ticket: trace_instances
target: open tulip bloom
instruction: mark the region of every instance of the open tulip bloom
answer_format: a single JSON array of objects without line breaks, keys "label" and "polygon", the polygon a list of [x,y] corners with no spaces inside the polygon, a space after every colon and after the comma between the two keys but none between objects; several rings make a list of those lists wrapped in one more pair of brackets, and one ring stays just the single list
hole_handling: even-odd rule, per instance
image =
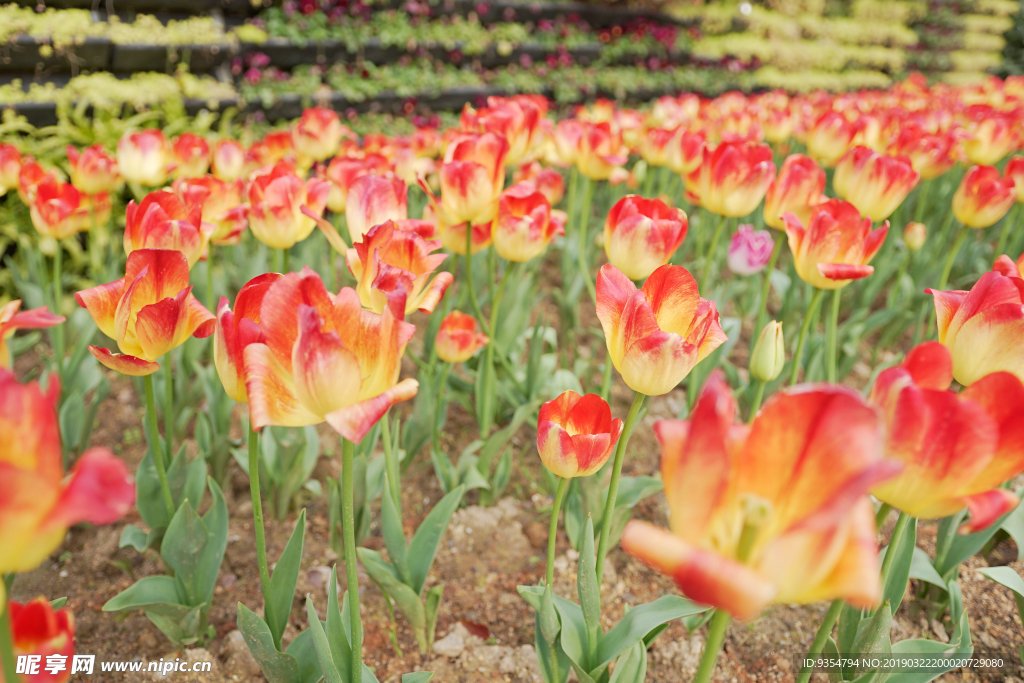
[{"label": "open tulip bloom", "polygon": [[772,395],[750,427],[735,423],[736,405],[720,371],[708,380],[690,421],[657,421],[654,429],[662,448],[662,475],[669,507],[669,531],[641,521],[630,521],[620,542],[625,550],[671,578],[690,599],[714,606],[742,620],[753,619],[771,603],[807,603],[840,597],[856,607],[873,608],[881,598],[873,509],[866,492],[898,471],[899,466],[882,460],[880,421],[877,412],[854,392],[839,386],[802,386]]}]

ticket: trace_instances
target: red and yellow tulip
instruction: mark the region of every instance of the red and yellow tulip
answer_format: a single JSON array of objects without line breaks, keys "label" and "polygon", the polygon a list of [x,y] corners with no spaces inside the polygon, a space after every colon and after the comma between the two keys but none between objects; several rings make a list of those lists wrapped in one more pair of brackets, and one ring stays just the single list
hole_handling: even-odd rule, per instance
[{"label": "red and yellow tulip", "polygon": [[353,244],[362,240],[373,227],[389,221],[402,221],[408,219],[408,194],[406,184],[400,178],[374,175],[363,175],[353,181],[348,191],[345,207],[346,221],[350,238]]},{"label": "red and yellow tulip", "polygon": [[[75,621],[72,613],[65,608],[54,610],[49,600],[43,597],[38,597],[24,604],[13,600],[8,602],[8,612],[2,616],[10,619],[10,631],[12,635],[14,656],[38,656],[38,673],[23,676],[22,680],[34,683],[63,683],[69,680],[71,675],[70,661],[74,653]],[[51,656],[60,657],[65,666],[56,671],[47,670],[47,658]]]},{"label": "red and yellow tulip", "polygon": [[858,209],[848,202],[836,199],[830,199],[814,207],[810,221],[807,227],[791,212],[783,216],[789,243],[798,275],[806,282],[820,289],[834,290],[843,287],[853,280],[863,278],[873,273],[874,267],[867,264],[881,248],[888,230],[888,222],[873,231],[870,217],[862,218]]},{"label": "red and yellow tulip", "polygon": [[203,255],[215,225],[202,222],[203,202],[206,198],[206,189],[198,191],[191,191],[180,194],[170,190],[154,191],[145,196],[139,205],[133,199],[126,208],[126,221],[123,240],[126,256],[140,249],[174,250],[182,253],[187,259],[189,268],[193,267]]},{"label": "red and yellow tulip", "polygon": [[504,137],[493,133],[478,134],[462,134],[449,145],[439,172],[441,197],[439,202],[423,178],[419,183],[427,194],[437,218],[444,226],[457,226],[468,222],[475,224],[490,223],[496,214],[498,201],[504,185],[506,156],[508,152],[508,144]]},{"label": "red and yellow tulip", "polygon": [[215,144],[212,157],[211,170],[212,174],[220,180],[227,182],[233,181],[243,176],[245,171],[246,151],[239,141],[228,139],[222,139]]},{"label": "red and yellow tulip", "polygon": [[567,478],[590,476],[598,471],[610,457],[623,429],[623,421],[618,418],[612,419],[609,404],[596,394],[581,395],[569,389],[554,399],[543,404],[538,414],[537,435],[538,452],[545,467],[557,476]]},{"label": "red and yellow tulip", "polygon": [[22,164],[22,156],[19,150],[15,146],[8,143],[4,143],[0,145],[0,196],[5,195],[10,189],[14,189],[18,187]]},{"label": "red and yellow tulip", "polygon": [[824,189],[826,181],[826,175],[823,169],[810,157],[800,154],[792,154],[785,159],[778,175],[766,192],[763,213],[765,224],[779,230],[785,230],[782,215],[790,211],[805,225],[809,223],[813,207],[825,200]]},{"label": "red and yellow tulip", "polygon": [[247,198],[246,183],[242,178],[228,183],[218,179],[212,175],[205,175],[197,178],[179,179],[172,186],[173,191],[183,198],[186,204],[197,202],[201,204],[202,223],[213,225],[212,229],[206,228],[202,231],[209,233],[209,241],[216,245],[233,245],[238,244],[247,225],[248,207],[245,203]]},{"label": "red and yellow tulip", "polygon": [[347,126],[342,124],[337,113],[332,110],[320,107],[313,107],[304,110],[300,119],[295,124],[292,130],[292,142],[295,151],[304,156],[317,161],[322,161],[334,155],[341,145],[343,138],[355,136]]},{"label": "red and yellow tulip", "polygon": [[526,262],[540,255],[555,236],[564,233],[563,224],[553,218],[551,206],[546,196],[530,182],[521,182],[505,190],[500,197],[498,211],[492,227],[493,244],[498,255],[507,260],[515,262]]},{"label": "red and yellow tulip", "polygon": [[[32,570],[61,544],[70,526],[83,522],[106,525],[117,520],[131,508],[135,500],[135,487],[123,461],[104,448],[91,448],[79,457],[69,475],[64,474],[57,409],[60,392],[59,380],[52,378],[45,392],[38,383],[19,384],[10,370],[0,367],[0,574]],[[3,585],[0,581],[0,604],[4,602]]]},{"label": "red and yellow tulip", "polygon": [[721,216],[738,217],[748,216],[759,205],[775,177],[772,149],[766,144],[745,143],[721,143],[712,150],[705,146],[702,161],[699,167],[686,177],[687,193],[689,199],[711,212]]},{"label": "red and yellow tulip", "polygon": [[472,316],[455,310],[444,316],[435,339],[435,349],[440,359],[448,363],[458,363],[467,361],[481,348],[489,342],[489,337],[477,331],[477,320]]},{"label": "red and yellow tulip", "polygon": [[174,155],[161,129],[148,129],[140,131],[125,133],[119,140],[116,156],[120,173],[127,181],[150,187],[159,187],[166,183],[169,168],[174,162]]},{"label": "red and yellow tulip", "polygon": [[840,598],[864,610],[878,605],[881,595],[873,508],[865,495],[869,488],[897,472],[899,467],[881,460],[882,433],[878,413],[853,391],[839,386],[806,386],[777,393],[769,399],[750,426],[735,423],[737,405],[719,370],[710,377],[689,421],[665,420],[655,423],[655,433],[662,447],[661,471],[669,507],[669,531],[639,520],[628,523],[620,543],[627,552],[674,580],[682,592],[695,601],[719,608],[742,620],[751,620],[772,603],[809,603]]},{"label": "red and yellow tulip", "polygon": [[116,191],[121,187],[122,181],[116,160],[108,154],[101,144],[93,144],[80,152],[74,147],[68,144],[66,151],[70,172],[71,184],[84,194],[91,195]]},{"label": "red and yellow tulip", "polygon": [[83,231],[89,230],[93,224],[103,224],[110,220],[111,202],[109,194],[85,195],[69,183],[63,183],[50,176],[33,188],[29,205],[32,224],[40,234],[58,240],[62,240]]},{"label": "red and yellow tulip", "polygon": [[684,210],[670,207],[658,199],[646,199],[637,195],[626,195],[613,206],[607,217],[604,228],[604,249],[609,262],[632,280],[644,280],[659,267],[665,265],[682,243],[687,233],[688,219]]},{"label": "red and yellow tulip", "polygon": [[79,305],[88,310],[101,332],[115,340],[121,353],[114,353],[104,348],[90,346],[89,350],[106,367],[127,375],[146,376],[160,369],[155,360],[185,342],[189,336],[206,337],[214,332],[215,318],[190,292],[188,260],[181,252],[165,249],[137,249],[128,255],[125,277],[117,281],[77,292],[75,298]]},{"label": "red and yellow tulip", "polygon": [[404,321],[405,295],[397,292],[382,314],[364,310],[355,289],[345,288],[335,296],[327,291],[319,277],[307,267],[298,273],[288,273],[270,284],[260,305],[260,324],[266,336],[265,341],[247,344],[243,350],[244,372],[253,428],[258,430],[269,425],[294,426],[315,425],[325,421],[349,441],[358,442],[393,404],[415,397],[418,381],[409,379],[398,382],[402,355],[415,327]]},{"label": "red and yellow tulip", "polygon": [[700,298],[696,282],[687,270],[680,266],[664,265],[654,271],[639,290],[629,278],[613,265],[607,264],[600,268],[597,279],[597,314],[603,329],[610,357],[616,369],[631,389],[649,396],[666,394],[676,387],[696,365],[726,340],[714,302]]},{"label": "red and yellow tulip", "polygon": [[867,147],[859,146],[851,149],[836,164],[833,179],[833,188],[838,195],[852,204],[864,215],[875,221],[883,221],[890,216],[919,182],[920,176],[907,157],[881,155]]},{"label": "red and yellow tulip", "polygon": [[244,348],[250,344],[266,342],[266,335],[260,325],[262,303],[270,286],[283,276],[276,273],[266,273],[250,280],[238,292],[233,310],[227,298],[222,297],[218,306],[214,339],[214,358],[216,369],[226,393],[235,401],[248,403],[244,359]]},{"label": "red and yellow tulip", "polygon": [[1001,177],[998,170],[992,166],[973,166],[965,174],[953,197],[952,210],[955,216],[962,224],[972,228],[985,228],[994,224],[1006,214],[1016,201],[1017,195],[1013,176]]},{"label": "red and yellow tulip", "polygon": [[253,177],[249,186],[249,226],[254,236],[269,247],[280,249],[288,249],[307,238],[316,226],[315,221],[304,214],[302,208],[307,206],[315,215],[322,215],[331,186],[327,181],[317,178],[301,179],[290,165],[281,161],[274,167]]},{"label": "red and yellow tulip", "polygon": [[170,162],[173,167],[172,171],[175,178],[190,178],[202,176],[209,170],[211,162],[209,142],[203,137],[193,133],[186,132],[175,138],[170,147]]}]

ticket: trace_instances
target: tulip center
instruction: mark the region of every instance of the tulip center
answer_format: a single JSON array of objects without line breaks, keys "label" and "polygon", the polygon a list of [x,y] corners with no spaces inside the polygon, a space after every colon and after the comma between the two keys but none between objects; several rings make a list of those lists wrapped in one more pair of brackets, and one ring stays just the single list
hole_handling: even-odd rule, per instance
[{"label": "tulip center", "polygon": [[737,559],[743,563],[747,563],[751,556],[760,532],[764,527],[771,514],[772,507],[770,502],[758,496],[751,494],[746,494],[741,501],[742,517],[743,521],[736,553]]}]

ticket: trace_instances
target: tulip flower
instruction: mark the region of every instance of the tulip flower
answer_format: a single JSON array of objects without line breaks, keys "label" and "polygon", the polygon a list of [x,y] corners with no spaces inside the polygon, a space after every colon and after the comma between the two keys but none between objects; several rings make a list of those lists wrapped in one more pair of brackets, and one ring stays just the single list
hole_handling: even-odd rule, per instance
[{"label": "tulip flower", "polygon": [[973,166],[965,174],[953,197],[952,210],[955,216],[963,225],[973,228],[987,228],[1005,216],[1016,200],[1017,194],[1013,177],[1000,177],[998,169],[991,166]]},{"label": "tulip flower", "polygon": [[294,160],[295,150],[291,130],[280,130],[269,133],[260,141],[251,145],[246,154],[246,167],[249,172],[257,169],[274,165],[281,161],[290,159]]},{"label": "tulip flower", "polygon": [[707,143],[703,133],[689,131],[681,127],[676,130],[675,136],[668,149],[667,165],[675,173],[685,177],[694,172],[702,162]]},{"label": "tulip flower", "polygon": [[[124,462],[105,448],[90,448],[79,457],[68,476],[64,474],[58,417],[59,381],[52,376],[45,392],[38,383],[19,384],[10,370],[0,367],[0,575],[34,569],[59,547],[70,527],[78,523],[109,524],[121,518],[135,503],[135,488]],[[4,586],[0,581],[0,605],[4,600]]]},{"label": "tulip flower", "polygon": [[127,181],[150,187],[158,187],[166,183],[168,168],[173,159],[172,152],[162,132],[158,129],[149,129],[140,131],[125,133],[119,141],[116,152],[119,171]]},{"label": "tulip flower", "polygon": [[640,155],[649,166],[663,167],[668,165],[671,145],[676,139],[677,131],[673,129],[651,127],[646,129],[640,138],[639,151]]},{"label": "tulip flower", "polygon": [[1024,355],[1021,351],[1024,334],[1024,283],[1016,265],[1004,254],[997,259],[994,270],[983,274],[970,291],[950,291],[926,290],[934,299],[938,329],[938,340],[949,349],[953,362],[952,376],[961,384],[967,386],[992,373],[1009,372],[1024,381]]},{"label": "tulip flower", "polygon": [[218,141],[215,145],[212,158],[211,169],[212,174],[220,180],[228,182],[236,180],[244,174],[246,152],[241,143],[234,140],[226,139]]},{"label": "tulip flower", "polygon": [[628,522],[620,543],[625,551],[672,579],[688,598],[724,611],[741,620],[755,619],[769,604],[814,602],[841,598],[857,609],[877,607],[881,594],[873,509],[865,494],[869,488],[895,473],[899,467],[881,460],[881,425],[876,411],[851,390],[836,385],[809,386],[774,394],[748,428],[734,424],[737,405],[719,370],[710,377],[689,421],[661,420],[653,426],[662,450],[661,468],[669,510],[669,530],[636,520]]},{"label": "tulip flower", "polygon": [[618,418],[612,419],[610,407],[606,401],[596,394],[581,395],[569,389],[554,399],[543,404],[538,415],[537,438],[537,449],[544,466],[555,475],[565,478],[586,477],[597,472],[610,457],[623,429],[623,421]]},{"label": "tulip flower", "polygon": [[116,160],[107,154],[102,145],[96,143],[80,152],[74,147],[69,144],[66,149],[66,153],[70,169],[70,182],[81,192],[88,195],[93,195],[116,191],[120,189],[122,182]]},{"label": "tulip flower", "polygon": [[637,195],[626,195],[614,205],[607,216],[604,228],[604,249],[609,262],[632,280],[644,280],[659,267],[665,265],[683,242],[688,230],[688,219],[685,212],[680,209],[670,207],[658,199],[646,199]]},{"label": "tulip flower", "polygon": [[927,229],[924,224],[917,222],[911,222],[906,225],[903,236],[904,242],[910,251],[917,251],[923,247],[927,237]]},{"label": "tulip flower", "polygon": [[505,161],[508,166],[516,166],[531,149],[541,116],[540,111],[532,101],[515,98],[491,97],[488,101],[488,107],[475,110],[467,104],[464,108],[460,120],[463,130],[482,133],[494,133],[504,137],[509,146]]},{"label": "tulip flower", "polygon": [[565,182],[561,173],[554,169],[544,167],[537,161],[521,164],[513,174],[513,183],[530,182],[545,196],[552,207],[557,206],[564,196],[565,192]]},{"label": "tulip flower", "polygon": [[468,222],[475,224],[491,223],[496,213],[498,201],[504,185],[505,173],[505,160],[508,150],[508,143],[502,136],[491,133],[479,134],[463,134],[449,145],[440,169],[440,179],[441,197],[439,202],[422,177],[419,183],[426,193],[437,217],[444,225],[454,226]]},{"label": "tulip flower", "polygon": [[411,136],[410,142],[410,146],[417,157],[429,158],[433,158],[439,155],[443,149],[441,137],[436,128],[428,126],[419,126]]},{"label": "tulip flower", "polygon": [[21,300],[12,300],[0,308],[0,369],[11,367],[12,358],[6,342],[18,329],[45,329],[62,323],[66,320],[64,316],[52,314],[45,307],[41,307],[20,312]]},{"label": "tulip flower", "polygon": [[576,142],[575,164],[579,173],[591,180],[608,180],[614,169],[625,164],[628,159],[626,151],[622,146],[621,138],[611,127],[609,123],[593,123],[583,122],[581,134]]},{"label": "tulip flower", "polygon": [[331,182],[330,192],[328,196],[327,207],[335,213],[343,213],[346,209],[346,200],[350,188],[356,179],[364,175],[384,175],[390,167],[387,159],[380,155],[373,154],[362,157],[334,157],[328,165],[323,174],[325,178]]},{"label": "tulip flower", "polygon": [[19,197],[25,205],[31,205],[37,187],[44,182],[61,183],[60,179],[55,172],[46,170],[35,160],[30,157],[25,159],[19,170],[18,181],[17,185]]},{"label": "tulip flower", "polygon": [[720,216],[741,217],[748,215],[759,205],[775,177],[775,167],[771,148],[764,144],[744,143],[720,143],[713,151],[705,147],[701,165],[686,178],[689,198],[711,212]]},{"label": "tulip flower", "polygon": [[436,336],[434,346],[438,356],[442,361],[452,364],[464,362],[468,360],[481,348],[489,343],[489,337],[477,331],[477,321],[473,316],[454,310],[445,316],[441,323]]},{"label": "tulip flower", "polygon": [[980,120],[975,121],[969,130],[970,136],[962,144],[964,155],[973,163],[979,165],[993,165],[1017,148],[1020,138],[1015,121],[1009,116],[998,113],[986,107],[977,112]]},{"label": "tulip flower", "polygon": [[278,249],[288,249],[308,237],[316,226],[315,221],[302,213],[302,206],[308,207],[314,214],[321,215],[325,207],[330,187],[329,182],[316,178],[302,180],[288,163],[280,162],[268,171],[257,174],[252,178],[249,188],[249,226],[254,236],[267,246]]},{"label": "tulip flower", "polygon": [[22,156],[16,147],[8,143],[0,144],[0,196],[5,195],[8,190],[18,187],[20,174],[22,165]]},{"label": "tulip flower", "polygon": [[512,186],[503,192],[499,200],[499,208],[493,224],[492,233],[494,247],[499,256],[512,262],[526,262],[540,255],[555,236],[564,233],[562,223],[552,219],[552,210],[548,199],[530,182],[524,182]]},{"label": "tulip flower", "polygon": [[186,257],[190,269],[199,261],[205,250],[214,228],[213,224],[201,222],[202,210],[207,191],[202,187],[199,192],[187,192],[182,195],[170,190],[159,190],[147,194],[139,205],[131,200],[126,208],[126,222],[123,238],[125,253],[129,255],[139,249],[168,249],[180,252]]},{"label": "tulip flower", "polygon": [[840,113],[833,111],[828,111],[816,120],[807,134],[806,144],[809,155],[824,167],[832,167],[847,152],[853,141],[856,132],[854,126]]},{"label": "tulip flower", "polygon": [[909,159],[905,157],[893,157],[882,155],[867,147],[859,146],[851,149],[836,164],[833,180],[833,188],[838,195],[852,204],[863,214],[875,221],[886,220],[919,182],[920,176],[913,168]]},{"label": "tulip flower", "polygon": [[919,126],[911,125],[900,129],[898,136],[890,146],[889,153],[893,155],[902,155],[907,157],[922,179],[927,180],[941,176],[953,167],[956,161],[953,153],[953,143],[952,136],[948,134],[929,134]]},{"label": "tulip flower", "polygon": [[247,197],[245,180],[240,179],[230,182],[221,181],[211,175],[205,175],[197,178],[179,179],[172,186],[173,191],[180,196],[187,205],[190,197],[196,198],[201,205],[201,213],[203,224],[213,225],[212,229],[204,227],[203,231],[209,233],[209,241],[216,245],[234,245],[240,242],[242,233],[247,225],[248,208],[244,203]]},{"label": "tulip flower", "polygon": [[35,187],[29,207],[32,224],[41,235],[60,240],[89,229],[93,223],[100,224],[109,221],[111,209],[110,195],[103,193],[90,196],[82,193],[69,183],[64,183],[49,178]]},{"label": "tulip flower", "polygon": [[396,295],[381,315],[363,310],[356,291],[345,287],[337,296],[329,293],[316,273],[306,267],[299,273],[288,273],[270,284],[260,305],[260,322],[266,341],[247,344],[243,351],[245,377],[253,429],[259,430],[268,425],[295,426],[314,425],[326,421],[348,441],[358,443],[392,405],[415,397],[418,384],[413,378],[397,382],[402,354],[416,327],[404,321],[405,297]]},{"label": "tulip flower", "polygon": [[597,314],[603,329],[610,357],[614,366],[631,389],[645,395],[662,395],[671,391],[693,368],[726,340],[714,302],[699,297],[697,284],[688,271],[680,266],[664,265],[654,271],[639,291],[630,279],[613,265],[605,264],[599,271],[597,279]]},{"label": "tulip flower", "polygon": [[766,193],[763,214],[765,224],[780,231],[785,229],[781,216],[787,212],[792,212],[804,225],[809,222],[813,207],[825,200],[824,193],[826,174],[812,158],[800,154],[792,154],[785,159],[779,174]]},{"label": "tulip flower", "polygon": [[881,408],[887,420],[886,456],[904,464],[904,469],[898,476],[881,483],[871,491],[875,497],[915,517],[926,519],[950,516],[966,508],[971,512],[971,520],[960,528],[962,533],[970,533],[987,527],[1003,514],[1015,508],[1019,501],[1011,492],[997,487],[1024,470],[1024,385],[1013,375],[1001,371],[986,375],[959,393],[948,391],[952,379],[953,360],[948,349],[938,342],[926,342],[911,350],[902,365],[881,372],[872,388],[871,400]]},{"label": "tulip flower", "polygon": [[[7,611],[0,618],[9,619],[13,643],[13,653],[14,657],[27,656],[37,656],[38,669],[36,673],[26,675],[22,680],[34,683],[63,683],[69,680],[71,675],[70,662],[74,652],[75,621],[71,612],[65,608],[54,610],[49,600],[43,597],[38,597],[24,604],[12,600],[7,603]],[[57,671],[47,669],[48,659],[51,655],[65,664]]]},{"label": "tulip flower", "polygon": [[344,137],[354,137],[352,131],[342,124],[337,113],[332,110],[320,107],[305,108],[300,119],[294,126],[292,130],[292,140],[295,150],[300,154],[318,161],[324,160],[334,155],[339,148]]},{"label": "tulip flower", "polygon": [[370,229],[387,221],[401,221],[408,219],[408,192],[405,182],[395,177],[384,177],[373,175],[364,175],[354,180],[349,188],[345,204],[345,214],[349,235],[353,244],[362,240]]},{"label": "tulip flower", "polygon": [[1024,156],[1014,156],[1008,161],[1004,171],[1004,177],[1014,179],[1014,184],[1015,198],[1017,203],[1024,203]]},{"label": "tulip flower", "polygon": [[238,292],[233,310],[226,297],[222,297],[218,306],[214,339],[214,360],[218,375],[226,392],[234,401],[248,403],[244,359],[244,348],[253,343],[266,343],[266,335],[260,325],[262,302],[270,286],[283,276],[276,273],[266,273],[250,280]]},{"label": "tulip flower", "polygon": [[851,203],[838,199],[830,199],[814,207],[809,224],[805,227],[798,217],[791,213],[783,214],[790,249],[793,254],[797,272],[801,279],[819,289],[832,290],[843,287],[853,280],[867,277],[875,270],[868,263],[878,251],[885,239],[888,229],[888,221],[881,227],[872,231],[870,218],[862,218],[860,213]]},{"label": "tulip flower", "polygon": [[172,141],[171,148],[171,157],[173,165],[173,174],[175,178],[190,178],[202,176],[208,172],[211,163],[209,143],[204,137],[191,133],[183,133]]},{"label": "tulip flower", "polygon": [[136,249],[128,255],[125,278],[113,282],[77,292],[75,298],[79,305],[88,310],[100,331],[117,342],[120,354],[112,353],[108,349],[90,346],[89,350],[106,367],[127,375],[146,376],[158,371],[157,359],[186,341],[189,336],[205,338],[214,332],[215,317],[190,294],[188,261],[182,252],[166,249]]},{"label": "tulip flower", "polygon": [[428,240],[416,228],[432,230],[432,225],[419,225],[421,221],[387,221],[375,226],[349,249],[329,222],[321,218],[317,222],[334,248],[346,256],[346,265],[358,282],[356,290],[364,307],[381,315],[396,291],[400,289],[406,294],[404,315],[418,310],[430,314],[455,278],[450,272],[434,273],[448,255],[433,253],[442,247],[440,240]]},{"label": "tulip flower", "polygon": [[752,225],[746,224],[741,224],[731,238],[729,248],[727,260],[730,270],[737,274],[747,276],[755,274],[763,270],[770,260],[774,249],[774,241],[770,232],[766,230],[755,231]]}]

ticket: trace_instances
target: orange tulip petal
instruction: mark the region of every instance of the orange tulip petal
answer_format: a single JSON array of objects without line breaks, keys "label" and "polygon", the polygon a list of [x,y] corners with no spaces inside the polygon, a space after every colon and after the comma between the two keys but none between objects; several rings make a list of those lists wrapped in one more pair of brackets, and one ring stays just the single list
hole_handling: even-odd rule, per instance
[{"label": "orange tulip petal", "polygon": [[1003,489],[994,489],[989,491],[962,498],[961,502],[966,505],[970,513],[970,519],[959,527],[959,533],[964,534],[973,533],[987,528],[1003,515],[1015,509],[1020,502],[1019,498],[1010,491]]},{"label": "orange tulip petal", "polygon": [[125,279],[119,279],[117,281],[76,292],[75,297],[77,304],[88,311],[98,327],[103,334],[113,339],[117,338],[115,317],[119,302],[125,290]]},{"label": "orange tulip petal", "polygon": [[290,367],[284,367],[275,354],[267,344],[254,343],[245,347],[243,354],[247,393],[249,400],[251,422],[253,429],[259,430],[268,425],[293,426],[306,426],[318,424],[324,419],[306,409],[298,399],[294,381],[290,373]]},{"label": "orange tulip petal", "polygon": [[91,448],[84,452],[76,462],[68,482],[56,506],[49,514],[43,530],[55,527],[67,528],[82,521],[98,525],[114,523],[129,511],[135,502],[135,486],[124,462],[106,448]]},{"label": "orange tulip petal", "polygon": [[952,358],[948,350],[938,341],[929,341],[920,344],[911,350],[901,365],[908,371],[915,384],[924,389],[944,390],[948,389],[953,379],[952,370]]},{"label": "orange tulip petal", "polygon": [[447,289],[454,281],[454,275],[449,272],[442,272],[435,277],[429,286],[424,292],[422,297],[418,303],[418,311],[428,314],[432,313],[442,298]]},{"label": "orange tulip petal", "polygon": [[337,432],[350,441],[358,444],[392,405],[414,398],[418,389],[418,381],[410,378],[396,384],[378,395],[328,414],[326,420]]},{"label": "orange tulip petal", "polygon": [[715,553],[700,549],[665,530],[644,522],[633,520],[627,524],[620,542],[623,549],[652,568],[673,578],[680,590],[689,598],[697,602],[725,610],[738,619],[746,621],[756,618],[775,596],[778,590],[751,568]]},{"label": "orange tulip petal", "polygon": [[360,363],[354,354],[343,346],[337,333],[321,331],[322,320],[315,308],[301,304],[298,311],[299,321],[299,334],[293,350],[292,365],[296,395],[303,406],[316,415],[324,416],[339,409],[356,403],[361,384]]},{"label": "orange tulip petal", "polygon": [[840,281],[861,279],[872,274],[875,268],[870,265],[861,265],[837,263],[817,263],[818,272],[827,279]]},{"label": "orange tulip petal", "polygon": [[129,376],[145,376],[155,373],[160,367],[157,363],[133,356],[113,353],[107,349],[94,346],[89,346],[90,353],[103,365],[108,368]]},{"label": "orange tulip petal", "polygon": [[997,424],[999,429],[998,443],[995,455],[985,468],[974,480],[971,487],[972,492],[998,486],[1011,479],[1024,470],[1024,384],[1015,376],[1006,372],[997,372],[985,376],[961,392],[960,396],[981,405]]}]

